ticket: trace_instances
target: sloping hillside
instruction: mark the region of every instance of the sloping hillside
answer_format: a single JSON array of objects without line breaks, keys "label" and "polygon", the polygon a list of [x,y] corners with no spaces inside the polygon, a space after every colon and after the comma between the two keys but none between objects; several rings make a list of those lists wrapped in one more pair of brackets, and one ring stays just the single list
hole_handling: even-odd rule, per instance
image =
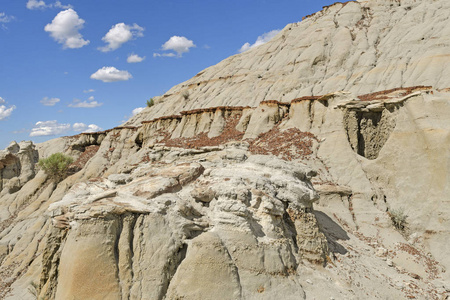
[{"label": "sloping hillside", "polygon": [[[0,154],[0,298],[9,299],[406,299],[446,299],[450,291],[449,208],[450,178],[450,85],[449,4],[447,0],[407,1],[374,0],[334,4],[296,24],[290,24],[270,42],[247,52],[229,58],[172,89],[148,108],[122,126],[107,131],[60,138],[36,145],[29,142],[13,143]],[[61,181],[51,177],[37,166],[38,159],[60,151],[74,158],[69,175]]]},{"label": "sloping hillside", "polygon": [[395,88],[421,85],[432,86],[438,89],[450,87],[450,29],[448,17],[450,2],[444,1],[389,0],[377,1],[372,0],[338,3],[327,7],[313,15],[305,17],[302,22],[287,25],[278,35],[269,42],[244,53],[233,56],[201,72],[191,79],[174,87],[164,95],[155,99],[158,104],[128,122],[137,125],[142,121],[162,116],[178,113],[183,110],[220,106],[255,106],[263,100],[274,100],[287,101],[304,96],[321,95],[343,90],[358,95]]}]

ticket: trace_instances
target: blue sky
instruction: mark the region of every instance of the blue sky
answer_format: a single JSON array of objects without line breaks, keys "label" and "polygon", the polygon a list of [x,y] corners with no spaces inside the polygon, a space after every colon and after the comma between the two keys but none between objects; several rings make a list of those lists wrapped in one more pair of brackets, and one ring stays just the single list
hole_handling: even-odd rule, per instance
[{"label": "blue sky", "polygon": [[263,43],[279,30],[289,23],[300,21],[304,16],[320,10],[335,1],[315,0],[230,0],[226,1],[164,0],[159,1],[143,0],[1,0],[0,7],[0,149],[4,148],[12,141],[32,140],[38,142],[65,135],[73,135],[83,131],[94,131],[115,127],[130,117],[136,108],[144,107],[147,99],[163,94],[173,86],[190,78],[202,70],[254,45]]}]

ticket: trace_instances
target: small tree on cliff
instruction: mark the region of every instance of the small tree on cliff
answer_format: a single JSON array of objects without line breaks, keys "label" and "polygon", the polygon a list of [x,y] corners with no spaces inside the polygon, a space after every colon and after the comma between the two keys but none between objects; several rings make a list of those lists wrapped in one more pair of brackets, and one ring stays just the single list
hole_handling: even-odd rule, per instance
[{"label": "small tree on cliff", "polygon": [[58,182],[62,180],[67,176],[70,164],[72,164],[73,160],[70,156],[65,155],[62,153],[54,153],[47,158],[39,160],[38,164],[45,172],[50,177],[54,180]]}]

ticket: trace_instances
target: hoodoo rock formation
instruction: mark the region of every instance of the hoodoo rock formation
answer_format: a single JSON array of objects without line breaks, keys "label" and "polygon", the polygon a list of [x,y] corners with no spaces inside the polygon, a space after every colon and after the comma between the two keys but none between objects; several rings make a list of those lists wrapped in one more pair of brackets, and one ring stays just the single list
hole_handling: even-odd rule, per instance
[{"label": "hoodoo rock formation", "polygon": [[[421,1],[409,0],[370,0],[334,4],[296,24],[290,24],[270,42],[225,60],[156,98],[154,106],[146,109],[121,126],[106,131],[59,138],[35,145],[30,142],[13,143],[0,153],[0,299],[415,299],[447,299],[450,292],[450,107],[450,3],[446,0]],[[68,178],[57,182],[38,169],[37,160],[60,151],[74,158]]]}]

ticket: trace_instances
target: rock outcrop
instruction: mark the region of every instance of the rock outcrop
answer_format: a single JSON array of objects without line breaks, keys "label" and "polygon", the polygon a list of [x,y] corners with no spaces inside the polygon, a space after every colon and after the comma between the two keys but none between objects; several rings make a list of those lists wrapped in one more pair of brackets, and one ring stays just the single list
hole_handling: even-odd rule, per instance
[{"label": "rock outcrop", "polygon": [[[442,0],[434,1],[406,0],[369,0],[338,3],[326,7],[321,11],[307,17],[301,22],[287,25],[281,32],[268,43],[224,60],[218,64],[202,71],[192,78],[172,88],[163,96],[154,98],[157,105],[132,118],[127,124],[139,125],[141,121],[199,108],[222,106],[256,106],[262,101],[275,99],[283,102],[305,96],[322,95],[338,91],[347,91],[359,95],[401,87],[408,87],[420,85],[432,86],[437,89],[450,88],[450,29],[448,17],[450,2]],[[186,99],[183,95],[189,95]]]},{"label": "rock outcrop", "polygon": [[12,142],[5,150],[0,151],[0,191],[4,191],[10,193],[14,193],[21,189],[21,187],[35,175],[35,165],[38,160],[38,153],[35,149],[35,146],[30,142],[22,142],[18,144],[16,142]]},{"label": "rock outcrop", "polygon": [[[60,138],[37,145],[28,142],[14,143],[0,153],[0,298],[9,299],[288,299],[446,299],[450,291],[450,253],[446,242],[450,237],[450,212],[447,205],[450,192],[450,93],[447,72],[448,60],[448,3],[443,0],[424,2],[375,0],[334,4],[307,18],[301,23],[288,25],[274,40],[249,52],[231,57],[173,89],[123,126],[102,132]],[[61,151],[75,158],[70,175],[58,184],[37,168],[37,159]],[[395,228],[392,218],[404,217],[406,228]],[[181,94],[188,89],[189,98],[180,102]]]}]

